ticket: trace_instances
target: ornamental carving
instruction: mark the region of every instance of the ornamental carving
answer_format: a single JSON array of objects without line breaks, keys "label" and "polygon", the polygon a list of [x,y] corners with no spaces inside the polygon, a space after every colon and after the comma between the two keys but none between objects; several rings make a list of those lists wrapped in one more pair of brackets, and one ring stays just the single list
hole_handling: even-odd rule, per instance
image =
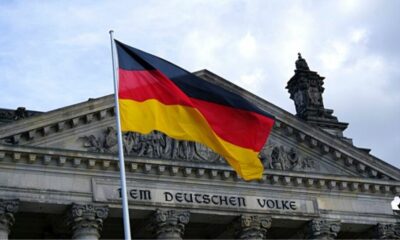
[{"label": "ornamental carving", "polygon": [[4,121],[5,122],[14,121],[27,118],[33,116],[41,114],[40,112],[33,111],[29,111],[24,108],[26,107],[19,107],[15,110],[0,109],[0,120]]},{"label": "ornamental carving", "polygon": [[96,206],[89,204],[73,204],[67,213],[67,223],[71,230],[73,239],[80,238],[91,238],[95,239],[100,237],[100,233],[102,229],[104,219],[106,219],[108,215],[108,208],[103,206]]},{"label": "ornamental carving", "polygon": [[185,225],[189,223],[190,217],[190,213],[191,212],[187,211],[167,210],[157,209],[153,216],[151,224],[149,227],[150,230],[153,231],[157,239],[182,239],[183,233],[184,235]]},{"label": "ornamental carving", "polygon": [[18,210],[19,204],[19,200],[16,199],[12,200],[4,200],[0,199],[0,231],[3,231],[9,233],[11,228],[15,221],[14,215]]},{"label": "ornamental carving", "polygon": [[308,239],[335,239],[337,236],[340,230],[340,220],[325,219],[317,218],[319,219],[314,219],[308,223],[307,230],[307,234],[306,234]]},{"label": "ornamental carving", "polygon": [[265,239],[268,230],[271,226],[271,219],[272,218],[255,215],[243,215],[242,214],[236,223],[236,232],[237,238],[242,239]]},{"label": "ornamental carving", "polygon": [[304,120],[312,125],[331,130],[330,133],[336,136],[343,137],[343,131],[347,128],[348,124],[343,122],[339,122],[336,116],[333,115],[333,110],[325,108],[323,103],[324,81],[324,77],[321,77],[316,71],[311,71],[305,59],[304,59],[299,52],[296,64],[296,68],[294,76],[289,80],[286,87],[290,94],[290,98],[294,101],[296,109],[296,116]]},{"label": "ornamental carving", "polygon": [[[135,132],[128,132],[123,134],[124,150],[125,154],[131,156],[165,159],[170,159],[195,162],[212,162],[226,164],[223,158],[204,145],[196,142],[178,140],[171,138],[164,134],[158,131],[154,131],[149,134],[142,134]],[[264,147],[260,153],[259,157],[263,163],[265,168],[271,169],[286,170],[303,171],[318,170],[319,166],[318,162],[302,153],[297,149],[277,144],[269,141],[269,144]],[[117,133],[114,127],[109,127],[99,136],[91,135],[78,138],[90,152],[116,153],[118,149],[117,144]]]},{"label": "ornamental carving", "polygon": [[296,149],[292,147],[288,147],[278,144],[272,143],[268,145],[261,151],[260,156],[264,164],[265,168],[282,170],[301,171],[309,171],[313,170],[314,171],[319,169],[319,162],[315,161],[315,160]]},{"label": "ornamental carving", "polygon": [[294,100],[297,114],[302,118],[306,117],[310,115],[324,115],[329,114],[325,111],[322,96],[324,90],[323,83],[324,77],[319,76],[316,72],[311,71],[305,59],[304,60],[299,52],[298,58],[295,64],[296,66],[295,75],[290,79],[286,88],[287,88],[290,94],[290,98]]},{"label": "ornamental carving", "polygon": [[385,224],[379,223],[378,225],[377,223],[375,230],[375,234],[377,239],[400,239],[400,225],[398,224]]},{"label": "ornamental carving", "polygon": [[[210,149],[203,145],[195,142],[177,140],[173,139],[158,131],[154,131],[149,134],[141,134],[134,132],[128,132],[123,135],[124,149],[125,154],[132,156],[155,158],[170,159],[189,161],[212,162],[225,163],[222,157],[215,153]],[[83,147],[84,147],[93,152],[116,153],[118,149],[117,144],[117,135],[116,130],[112,127],[108,127],[100,136],[91,135],[78,138],[83,142]]]}]

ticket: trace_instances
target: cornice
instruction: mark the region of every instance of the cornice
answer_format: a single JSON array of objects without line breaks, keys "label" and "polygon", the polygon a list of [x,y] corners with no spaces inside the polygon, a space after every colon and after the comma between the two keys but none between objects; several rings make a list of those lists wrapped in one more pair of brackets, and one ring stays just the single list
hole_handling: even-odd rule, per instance
[{"label": "cornice", "polygon": [[16,144],[29,142],[37,138],[44,137],[70,129],[97,121],[100,121],[106,118],[114,117],[115,114],[114,109],[114,103],[111,95],[109,95],[104,97],[87,101],[82,103],[59,109],[33,117],[9,124],[0,127],[0,138],[9,143]]},{"label": "cornice", "polygon": [[[0,165],[26,166],[46,166],[46,171],[66,169],[64,170],[74,172],[74,169],[86,170],[89,176],[91,170],[112,172],[119,173],[118,157],[113,155],[76,151],[32,147],[0,145]],[[324,192],[328,191],[351,194],[352,193],[382,196],[394,196],[400,193],[400,182],[391,180],[369,179],[354,177],[348,177],[336,175],[327,175],[310,173],[290,172],[274,170],[265,170],[262,179],[258,181],[253,181],[252,184],[273,186],[282,188],[289,187],[294,187],[300,190],[303,189]],[[244,183],[230,167],[222,165],[184,162],[156,159],[136,158],[128,157],[125,160],[126,169],[133,173],[142,174],[155,177],[160,176],[165,176],[181,178],[185,178],[193,180],[214,180],[226,183]]]}]

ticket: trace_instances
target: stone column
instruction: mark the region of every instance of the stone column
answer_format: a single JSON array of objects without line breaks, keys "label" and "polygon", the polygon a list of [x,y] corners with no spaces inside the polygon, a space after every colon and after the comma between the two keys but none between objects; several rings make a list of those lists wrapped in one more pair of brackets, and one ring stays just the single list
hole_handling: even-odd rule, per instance
[{"label": "stone column", "polygon": [[322,239],[326,240],[335,239],[337,236],[340,230],[340,220],[327,219],[317,218],[319,219],[314,219],[308,223],[307,228],[306,235],[307,239]]},{"label": "stone column", "polygon": [[241,239],[265,239],[268,230],[271,226],[271,222],[272,222],[271,218],[257,215],[241,215],[240,217],[235,224],[236,232],[236,238]]},{"label": "stone column", "polygon": [[152,219],[151,223],[150,228],[154,233],[157,239],[182,239],[185,229],[185,225],[188,224],[190,217],[190,212],[188,211],[169,210],[157,209]]},{"label": "stone column", "polygon": [[375,230],[374,232],[375,236],[374,237],[378,239],[400,239],[400,224],[389,224],[379,223],[375,226]]},{"label": "stone column", "polygon": [[67,224],[69,227],[72,235],[72,239],[99,239],[103,224],[103,220],[107,218],[108,214],[108,207],[104,206],[96,206],[89,204],[75,204],[74,202],[68,210],[67,215]]},{"label": "stone column", "polygon": [[0,199],[0,239],[8,239],[8,235],[9,235],[11,228],[15,221],[14,214],[18,211],[19,203],[19,199],[7,200]]}]

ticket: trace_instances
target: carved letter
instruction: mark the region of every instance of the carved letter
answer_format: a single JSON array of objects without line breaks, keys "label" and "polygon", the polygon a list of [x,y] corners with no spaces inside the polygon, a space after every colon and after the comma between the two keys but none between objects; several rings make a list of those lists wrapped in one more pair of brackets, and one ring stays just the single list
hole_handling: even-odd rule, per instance
[{"label": "carved letter", "polygon": [[262,202],[260,198],[257,198],[257,201],[260,207],[263,208],[264,208],[266,204],[266,200],[264,199],[262,199]]},{"label": "carved letter", "polygon": [[169,202],[173,200],[173,195],[172,194],[168,192],[164,192],[165,197],[165,201]]}]

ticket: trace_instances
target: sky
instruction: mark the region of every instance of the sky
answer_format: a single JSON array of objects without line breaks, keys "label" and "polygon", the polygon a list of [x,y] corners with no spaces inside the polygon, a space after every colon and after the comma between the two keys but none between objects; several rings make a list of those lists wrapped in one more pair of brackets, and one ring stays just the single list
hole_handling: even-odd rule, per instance
[{"label": "sky", "polygon": [[113,93],[112,69],[109,30],[114,29],[115,38],[127,44],[164,58],[190,71],[207,69],[278,106],[291,113],[295,113],[294,104],[285,88],[287,82],[293,75],[298,51],[306,59],[310,68],[325,77],[325,91],[323,96],[325,108],[333,109],[339,120],[350,124],[344,135],[353,139],[355,146],[372,149],[371,154],[399,168],[400,128],[400,16],[400,1],[384,0],[328,0],[320,1],[295,0],[291,1],[267,0],[195,0],[103,1],[99,0],[87,1],[33,1],[0,1],[0,8],[0,108],[15,109],[22,106],[30,110],[48,111]]}]

